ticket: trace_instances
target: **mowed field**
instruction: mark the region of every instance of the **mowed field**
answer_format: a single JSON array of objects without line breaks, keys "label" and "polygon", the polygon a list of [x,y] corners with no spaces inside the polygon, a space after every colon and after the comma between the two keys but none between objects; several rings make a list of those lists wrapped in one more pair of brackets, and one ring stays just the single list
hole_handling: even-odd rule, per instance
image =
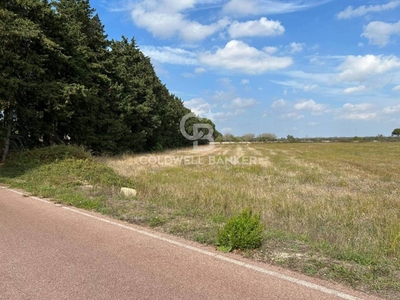
[{"label": "mowed field", "polygon": [[316,276],[342,281],[364,290],[376,291],[388,298],[399,298],[400,266],[400,143],[378,143],[306,143],[228,144],[142,155],[102,158],[107,164],[123,175],[134,179],[138,195],[135,201],[123,204],[114,212],[119,218],[136,223],[146,223],[154,228],[205,243],[214,243],[217,230],[232,216],[247,208],[261,214],[265,230],[263,244],[260,249],[242,253],[256,259],[275,263]]}]

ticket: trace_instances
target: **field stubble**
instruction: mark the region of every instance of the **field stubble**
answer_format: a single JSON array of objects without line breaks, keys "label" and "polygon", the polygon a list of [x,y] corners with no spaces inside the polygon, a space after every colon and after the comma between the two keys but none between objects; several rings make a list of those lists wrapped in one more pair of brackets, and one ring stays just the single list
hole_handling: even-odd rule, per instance
[{"label": "field stubble", "polygon": [[143,222],[164,231],[176,234],[202,242],[213,243],[218,229],[232,216],[246,207],[261,213],[265,229],[263,245],[260,249],[244,253],[256,259],[280,264],[313,275],[345,282],[363,290],[376,291],[389,298],[399,297],[400,267],[400,171],[400,143],[370,143],[290,144],[271,143],[267,144],[241,144],[217,145],[213,148],[192,150],[184,149],[153,154],[101,159],[120,173],[134,180],[138,194],[134,204],[118,212],[119,218],[138,223]]}]

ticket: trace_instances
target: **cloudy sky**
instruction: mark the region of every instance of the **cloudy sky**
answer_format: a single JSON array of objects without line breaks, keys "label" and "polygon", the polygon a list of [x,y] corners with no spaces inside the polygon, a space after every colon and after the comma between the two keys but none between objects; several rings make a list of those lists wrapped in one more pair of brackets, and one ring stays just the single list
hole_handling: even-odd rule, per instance
[{"label": "cloudy sky", "polygon": [[198,114],[212,119],[220,132],[241,135],[248,133],[260,134],[265,132],[274,133],[279,137],[285,137],[289,134],[299,137],[390,135],[393,129],[400,126],[400,1],[360,0],[291,0],[284,1],[264,0],[91,0],[91,4],[99,14],[109,38],[119,39],[122,35],[135,39],[138,46],[151,59],[157,73],[169,90],[183,100],[186,106]]}]

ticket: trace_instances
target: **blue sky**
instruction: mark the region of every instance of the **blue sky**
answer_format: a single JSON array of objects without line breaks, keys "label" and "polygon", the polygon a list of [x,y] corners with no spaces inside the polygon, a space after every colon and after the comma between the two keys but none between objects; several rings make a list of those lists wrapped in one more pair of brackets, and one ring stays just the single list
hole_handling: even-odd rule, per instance
[{"label": "blue sky", "polygon": [[99,14],[109,38],[120,39],[122,35],[135,39],[138,46],[151,60],[159,77],[169,90],[184,101],[186,106],[198,114],[213,120],[219,131],[236,135],[274,133],[279,137],[285,137],[289,134],[299,137],[390,135],[393,129],[400,126],[400,1],[356,0],[352,1],[336,0],[283,1],[267,0],[132,0],[114,1],[92,0],[91,5]]}]

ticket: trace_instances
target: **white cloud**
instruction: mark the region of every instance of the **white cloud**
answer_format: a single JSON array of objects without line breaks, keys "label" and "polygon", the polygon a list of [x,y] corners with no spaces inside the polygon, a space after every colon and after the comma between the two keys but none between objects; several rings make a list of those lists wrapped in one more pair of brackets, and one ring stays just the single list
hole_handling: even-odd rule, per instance
[{"label": "white cloud", "polygon": [[162,63],[174,64],[187,65],[194,65],[198,64],[195,53],[180,48],[162,47],[145,46],[141,48],[141,49],[144,54],[152,59]]},{"label": "white cloud", "polygon": [[308,85],[304,86],[303,90],[306,91],[310,91],[318,88],[318,85],[314,84],[310,85]]},{"label": "white cloud", "polygon": [[397,105],[395,106],[386,107],[381,111],[385,114],[392,114],[400,112],[400,105]]},{"label": "white cloud", "polygon": [[378,113],[373,109],[373,105],[369,103],[365,103],[357,104],[345,103],[342,108],[337,111],[337,118],[340,119],[355,120],[359,120],[368,121],[376,119],[378,117]]},{"label": "white cloud", "polygon": [[230,100],[235,97],[235,93],[236,94],[234,90],[227,91],[223,91],[217,90],[219,91],[215,91],[214,95],[211,98],[215,101],[220,101],[218,102],[226,101]]},{"label": "white cloud", "polygon": [[329,0],[320,1],[316,0],[300,1],[290,1],[264,0],[231,0],[223,7],[223,12],[229,14],[242,16],[251,15],[259,15],[278,14],[289,13],[304,10],[329,2]]},{"label": "white cloud", "polygon": [[179,29],[180,36],[186,41],[200,41],[204,39],[225,28],[229,23],[228,19],[222,19],[217,22],[209,25],[203,25],[197,22],[193,21],[188,22],[184,22]]},{"label": "white cloud", "polygon": [[185,72],[181,74],[183,77],[188,78],[193,78],[196,76],[194,74],[186,72]]},{"label": "white cloud", "polygon": [[312,127],[315,126],[319,125],[319,123],[315,122],[308,122],[308,124],[307,125]]},{"label": "white cloud", "polygon": [[300,120],[304,118],[305,116],[301,114],[299,114],[296,112],[291,112],[293,113],[288,113],[281,116],[280,119],[287,120],[287,119],[294,120]]},{"label": "white cloud", "polygon": [[362,111],[366,111],[372,108],[373,106],[373,105],[369,103],[355,104],[347,103],[343,105],[343,109],[347,111],[355,112]]},{"label": "white cloud", "polygon": [[[237,115],[236,113],[228,112],[218,112],[213,115],[213,120],[219,121],[222,122],[226,121],[229,118]],[[231,132],[231,128],[230,130],[222,130],[222,132]]]},{"label": "white cloud", "polygon": [[310,58],[310,63],[316,65],[323,65],[326,63],[324,62],[319,59],[320,58],[313,56],[315,57]]},{"label": "white cloud", "polygon": [[356,112],[354,113],[349,113],[339,116],[340,119],[355,120],[361,120],[368,121],[373,120],[377,118],[377,114],[376,112],[368,113],[360,113]]},{"label": "white cloud", "polygon": [[362,82],[368,79],[370,76],[382,74],[386,73],[394,69],[400,69],[400,61],[397,57],[392,55],[388,56],[381,56],[368,55],[364,56],[348,56],[344,62],[338,68],[343,71],[338,75],[338,81],[348,81],[353,82],[355,81]]},{"label": "white cloud", "polygon": [[242,85],[246,85],[250,83],[251,82],[247,79],[242,79],[241,82]]},{"label": "white cloud", "polygon": [[232,38],[246,37],[259,36],[272,36],[281,35],[286,31],[279,21],[268,20],[266,17],[262,17],[260,20],[243,22],[234,21],[230,26],[228,30],[229,33]]},{"label": "white cloud", "polygon": [[[333,74],[329,73],[309,73],[302,71],[297,71],[293,70],[295,71],[288,71],[284,73],[290,77],[291,77],[309,82],[318,82],[324,84],[328,82],[330,78]],[[304,88],[304,83],[303,85],[298,88]]]},{"label": "white cloud", "polygon": [[350,94],[360,92],[365,90],[367,88],[363,85],[362,85],[355,87],[351,87],[344,90],[343,92],[346,94]]},{"label": "white cloud", "polygon": [[145,2],[151,4],[148,6],[153,7],[160,7],[162,11],[172,12],[181,11],[186,9],[190,9],[194,7],[197,1],[195,0],[188,0],[170,1],[166,0],[156,1],[152,0],[154,1],[147,1]]},{"label": "white cloud", "polygon": [[279,99],[275,101],[274,101],[271,106],[274,109],[280,108],[286,106],[287,102],[283,99]]},{"label": "white cloud", "polygon": [[264,47],[263,50],[266,53],[271,54],[271,55],[276,53],[278,50],[278,48],[277,47],[273,47],[267,46],[268,47]]},{"label": "white cloud", "polygon": [[229,133],[233,131],[233,129],[228,127],[229,128],[226,127],[224,128],[222,128],[221,131],[223,133]]},{"label": "white cloud", "polygon": [[400,91],[400,85],[396,86],[391,90],[394,91]]},{"label": "white cloud", "polygon": [[210,66],[219,67],[230,70],[235,70],[249,74],[260,74],[268,71],[286,68],[292,64],[292,59],[289,57],[282,57],[272,56],[269,54],[252,47],[240,41],[234,40],[228,42],[224,48],[219,48],[215,53],[205,52],[199,55],[199,61]]},{"label": "white cloud", "polygon": [[200,68],[197,68],[193,71],[197,74],[201,74],[206,72],[207,71],[203,68],[199,67]]},{"label": "white cloud", "polygon": [[345,10],[337,14],[337,18],[340,19],[348,19],[350,18],[363,16],[369,13],[374,12],[379,12],[396,8],[400,3],[400,1],[392,1],[388,3],[381,5],[374,5],[366,6],[364,5],[357,8],[353,8],[352,6],[348,6]]},{"label": "white cloud", "polygon": [[308,100],[304,100],[295,104],[294,107],[297,110],[308,110],[312,112],[314,114],[319,114],[323,112],[326,108],[325,105],[316,103],[314,100],[310,99]]},{"label": "white cloud", "polygon": [[235,99],[232,102],[230,107],[239,110],[243,110],[257,105],[258,103],[255,99],[251,98],[241,98],[239,97]]},{"label": "white cloud", "polygon": [[303,51],[304,44],[300,43],[292,42],[289,46],[290,49],[290,53],[295,53]]},{"label": "white cloud", "polygon": [[234,90],[235,88],[233,84],[232,83],[231,79],[226,77],[223,77],[218,79],[218,83],[222,86],[227,89]]},{"label": "white cloud", "polygon": [[195,98],[188,101],[184,101],[184,106],[192,110],[196,115],[203,116],[206,114],[210,113],[211,109],[211,105],[201,98]]},{"label": "white cloud", "polygon": [[189,42],[200,41],[208,37],[225,28],[225,27],[230,22],[225,18],[210,24],[201,24],[196,21],[192,21],[187,18],[184,13],[185,10],[195,8],[196,0],[173,1],[161,0],[152,0],[148,1],[136,2],[131,7],[131,16],[134,22],[138,27],[143,28],[150,32],[155,36],[161,38],[171,38],[177,35],[184,40]]},{"label": "white cloud", "polygon": [[396,23],[387,23],[379,21],[370,22],[364,29],[364,32],[360,35],[368,39],[370,44],[377,45],[382,47],[386,45],[390,42],[390,37],[393,35],[400,35],[400,21]]},{"label": "white cloud", "polygon": [[301,83],[296,81],[291,80],[281,81],[271,80],[271,82],[287,87],[289,87],[295,89],[302,89],[304,88],[304,84]]}]

